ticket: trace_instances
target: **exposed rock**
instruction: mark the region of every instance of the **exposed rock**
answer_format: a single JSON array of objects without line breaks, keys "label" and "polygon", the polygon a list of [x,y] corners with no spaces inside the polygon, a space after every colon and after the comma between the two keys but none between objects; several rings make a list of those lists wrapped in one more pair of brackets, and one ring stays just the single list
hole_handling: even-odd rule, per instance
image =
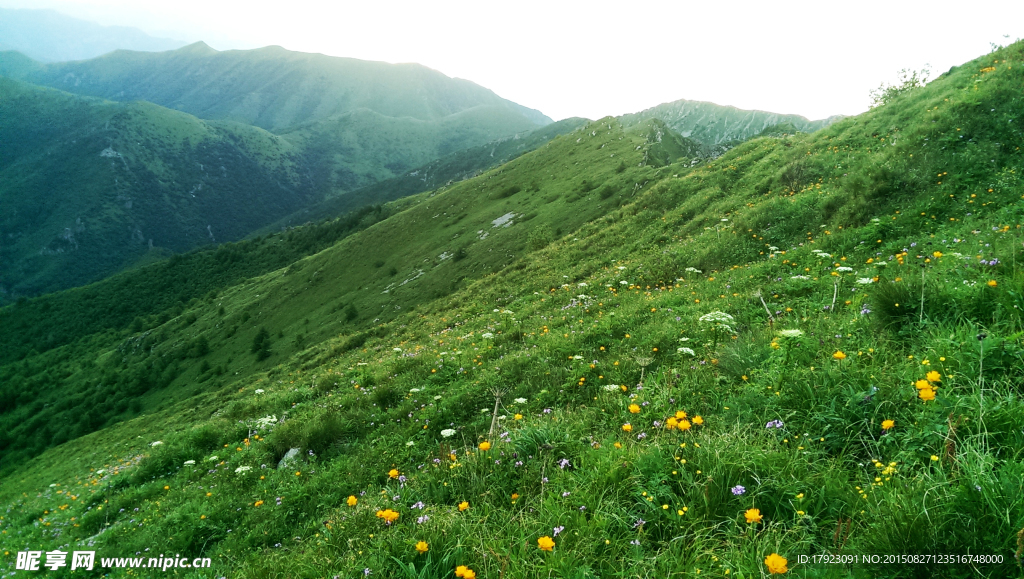
[{"label": "exposed rock", "polygon": [[300,452],[300,448],[291,448],[279,462],[278,467],[279,470],[286,469],[291,469],[298,465],[298,457]]}]

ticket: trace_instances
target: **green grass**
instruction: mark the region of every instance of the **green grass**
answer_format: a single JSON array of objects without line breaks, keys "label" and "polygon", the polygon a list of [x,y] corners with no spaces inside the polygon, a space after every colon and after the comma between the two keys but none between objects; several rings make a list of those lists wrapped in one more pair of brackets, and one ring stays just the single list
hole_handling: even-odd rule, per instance
[{"label": "green grass", "polygon": [[[121,556],[148,549],[214,558],[214,573],[244,577],[312,576],[449,577],[463,564],[482,577],[760,577],[772,552],[787,558],[791,575],[806,577],[1016,577],[1024,512],[1024,408],[1021,401],[1022,325],[1020,130],[1024,46],[1019,43],[978,59],[877,109],[812,134],[755,139],[692,169],[690,158],[660,165],[682,147],[659,123],[629,130],[605,118],[469,181],[404,200],[403,210],[294,265],[236,284],[152,330],[165,338],[133,351],[142,334],[126,336],[122,346],[56,350],[87,377],[151,366],[207,336],[211,367],[232,361],[219,386],[198,382],[199,359],[178,358],[179,373],[163,390],[144,393],[145,415],[63,443],[7,472],[0,487],[0,547],[9,552],[93,544],[101,556]],[[1002,563],[814,565],[798,558],[823,554],[998,555]],[[36,376],[63,366],[30,356],[3,369]],[[931,373],[936,397],[922,401],[914,384]],[[272,354],[260,363],[252,349],[263,328]],[[715,310],[732,316],[727,328],[700,320]],[[685,411],[690,429],[667,429],[668,418]],[[295,463],[274,468],[293,447],[301,453]],[[375,514],[386,508],[400,515],[390,526]],[[508,212],[516,215],[508,228],[491,222]],[[537,548],[541,537],[554,537],[552,552]],[[747,523],[747,510],[759,509],[760,522]],[[84,383],[67,377],[67,392]]]}]

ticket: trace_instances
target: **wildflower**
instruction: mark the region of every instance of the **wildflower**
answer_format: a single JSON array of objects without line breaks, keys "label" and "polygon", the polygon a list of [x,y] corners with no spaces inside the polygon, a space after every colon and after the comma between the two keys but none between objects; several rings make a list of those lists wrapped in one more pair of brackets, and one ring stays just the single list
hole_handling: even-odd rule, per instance
[{"label": "wildflower", "polygon": [[521,420],[523,419],[523,415],[518,413],[514,415],[514,419],[517,420]]},{"label": "wildflower", "polygon": [[357,505],[358,501],[358,500],[354,495],[350,495],[347,500],[346,503],[347,501],[348,506],[353,507]]},{"label": "wildflower", "polygon": [[563,531],[565,527],[563,526],[558,526],[553,529],[553,537],[557,537],[559,533]]},{"label": "wildflower", "polygon": [[636,404],[630,404],[628,408],[629,412],[633,414],[638,414],[640,411],[640,407]]},{"label": "wildflower", "polygon": [[890,419],[886,419],[888,420],[883,420],[881,425],[882,429],[886,431],[894,427],[894,421]]},{"label": "wildflower", "polygon": [[391,469],[388,473],[389,478],[394,479],[398,478],[399,476],[399,471],[396,469]]},{"label": "wildflower", "polygon": [[987,282],[987,286],[992,287],[996,287],[997,285],[997,281],[995,280],[990,280]]},{"label": "wildflower", "polygon": [[686,412],[680,410],[676,412],[674,416],[678,420],[682,420],[687,418],[687,416]]},{"label": "wildflower", "polygon": [[798,329],[788,329],[784,330],[780,330],[777,334],[781,337],[795,338],[803,336],[803,332]]},{"label": "wildflower", "polygon": [[194,466],[195,464],[195,460],[189,460],[184,462],[184,466]]},{"label": "wildflower", "polygon": [[558,461],[560,468],[564,470],[566,468],[570,466],[570,461],[567,459],[563,458]]},{"label": "wildflower", "polygon": [[459,502],[458,508],[460,512],[467,510],[469,508],[469,504],[468,501],[464,501],[460,503]]},{"label": "wildflower", "polygon": [[767,423],[766,424],[766,428],[771,429],[769,428],[774,428],[779,429],[784,428],[784,424],[783,421],[779,420],[774,420]]},{"label": "wildflower", "polygon": [[646,522],[641,518],[636,521],[633,526],[634,528],[638,528],[645,524]]},{"label": "wildflower", "polygon": [[856,280],[856,283],[860,285],[868,285],[875,282],[873,278],[869,278],[865,277],[867,278],[860,278]]},{"label": "wildflower", "polygon": [[241,474],[251,470],[251,466],[241,466],[237,468],[233,471],[237,474]]},{"label": "wildflower", "polygon": [[548,551],[552,551],[555,544],[552,538],[548,536],[545,536],[538,539],[538,546],[541,550]]},{"label": "wildflower", "polygon": [[429,549],[428,544],[424,541],[420,541],[416,543],[415,548],[419,553],[426,553]]},{"label": "wildflower", "polygon": [[264,501],[263,500],[259,500],[254,503],[255,508],[256,507],[259,507],[263,505],[264,503]]},{"label": "wildflower", "polygon": [[678,353],[681,353],[686,354],[691,356],[695,356],[695,352],[693,349],[686,347],[679,347],[677,350]]},{"label": "wildflower", "polygon": [[627,423],[622,425],[622,430],[626,432],[631,432],[632,428],[631,424]]},{"label": "wildflower", "polygon": [[665,425],[666,429],[671,430],[675,430],[678,426],[678,420],[673,417],[669,417],[666,421]]},{"label": "wildflower", "polygon": [[155,441],[150,444],[151,447],[155,447],[163,444],[163,442],[161,441]]},{"label": "wildflower", "polygon": [[788,563],[787,559],[775,553],[773,553],[765,558],[765,564],[767,567],[770,574],[784,574],[788,572],[787,563]]},{"label": "wildflower", "polygon": [[924,379],[915,381],[915,385],[916,389],[920,390],[932,388],[931,383]]},{"label": "wildflower", "polygon": [[514,399],[514,402],[518,404],[523,404],[527,402],[527,399],[525,398],[518,398]]},{"label": "wildflower", "polygon": [[930,459],[933,461],[938,461],[939,459],[939,457],[935,455],[931,455]]},{"label": "wildflower", "polygon": [[732,494],[736,495],[734,496],[739,496],[744,494],[746,490],[744,486],[740,485],[737,485],[731,489]]},{"label": "wildflower", "polygon": [[617,449],[621,449],[622,448],[622,444],[619,442],[615,442],[613,446]]},{"label": "wildflower", "polygon": [[697,415],[692,418],[692,423],[698,426],[703,425],[704,421],[702,417],[699,415]]},{"label": "wildflower", "polygon": [[440,432],[443,438],[448,438],[456,434],[456,430],[452,429],[445,429]]},{"label": "wildflower", "polygon": [[690,421],[683,419],[685,420],[680,420],[678,423],[678,429],[681,431],[685,431],[690,429],[691,425]]},{"label": "wildflower", "polygon": [[455,573],[456,577],[465,577],[466,572],[470,570],[466,566],[462,565],[459,565],[461,566],[457,566]]},{"label": "wildflower", "polygon": [[513,501],[518,500],[518,499],[520,495],[517,493],[513,493],[511,496],[511,500]]},{"label": "wildflower", "polygon": [[400,515],[395,511],[391,509],[384,509],[386,510],[377,511],[376,516],[379,518],[384,519],[387,525],[391,525],[394,521],[398,519]]},{"label": "wildflower", "polygon": [[763,518],[759,510],[760,509],[752,508],[745,511],[745,517],[748,524],[755,524],[761,522],[762,518]]},{"label": "wildflower", "polygon": [[488,441],[484,441],[479,444],[479,449],[482,451],[486,451],[490,449],[491,445]]},{"label": "wildflower", "polygon": [[918,394],[920,399],[926,402],[932,400],[934,400],[935,396],[935,391],[931,388],[927,388],[919,390]]},{"label": "wildflower", "polygon": [[841,351],[838,351],[834,353],[832,357],[837,360],[842,360],[846,358],[846,354]]},{"label": "wildflower", "polygon": [[929,371],[926,375],[926,379],[931,383],[938,383],[941,379],[941,375],[939,372],[932,370],[934,371]]}]

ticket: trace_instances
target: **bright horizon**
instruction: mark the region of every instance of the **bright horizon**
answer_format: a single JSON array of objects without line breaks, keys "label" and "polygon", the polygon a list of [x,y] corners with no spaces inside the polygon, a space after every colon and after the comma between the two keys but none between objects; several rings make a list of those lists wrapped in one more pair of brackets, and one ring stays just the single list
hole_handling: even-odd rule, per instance
[{"label": "bright horizon", "polygon": [[966,12],[960,2],[865,2],[842,4],[790,1],[772,5],[762,2],[734,2],[727,6],[693,2],[641,2],[613,10],[603,5],[527,0],[513,4],[485,5],[467,0],[430,4],[396,0],[373,3],[323,3],[310,0],[292,0],[280,8],[281,2],[223,0],[0,0],[4,8],[51,8],[68,15],[106,25],[134,26],[152,35],[190,42],[202,40],[219,51],[278,45],[290,50],[396,63],[416,62],[451,76],[473,81],[512,101],[539,110],[555,120],[576,116],[593,119],[636,112],[667,102],[684,99],[821,119],[835,114],[852,115],[868,110],[869,92],[883,82],[895,82],[898,70],[931,67],[932,77],[990,51],[992,43],[1004,45],[1024,35],[1024,3],[992,0],[974,2]]}]

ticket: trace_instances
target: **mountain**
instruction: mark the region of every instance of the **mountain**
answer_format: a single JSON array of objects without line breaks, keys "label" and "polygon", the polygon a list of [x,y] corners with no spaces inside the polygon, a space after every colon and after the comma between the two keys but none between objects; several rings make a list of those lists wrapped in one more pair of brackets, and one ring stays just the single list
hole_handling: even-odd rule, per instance
[{"label": "mountain", "polygon": [[755,136],[773,125],[790,124],[801,132],[813,132],[840,120],[842,116],[834,116],[827,119],[812,121],[798,115],[786,115],[762,111],[746,110],[700,101],[678,100],[656,106],[637,113],[624,115],[620,118],[628,125],[654,118],[662,120],[672,129],[685,137],[691,138],[711,148],[722,145],[743,141]]},{"label": "mountain", "polygon": [[[492,110],[496,115],[518,117],[520,130],[545,125],[552,121],[541,113],[500,98],[491,91],[469,81],[451,78],[418,64],[392,64],[289,51],[275,45],[253,50],[216,51],[200,41],[177,50],[155,53],[120,50],[88,61],[47,64],[19,79],[79,94],[121,101],[144,100],[206,119],[238,121],[276,132],[298,128],[317,121],[332,120],[364,110],[395,119],[411,118],[421,121],[434,121],[475,109]],[[8,74],[5,57],[0,57],[0,74]]]},{"label": "mountain", "polygon": [[[9,552],[95,550],[102,567],[136,564],[111,559],[159,545],[175,566],[209,563],[216,573],[234,577],[319,576],[357,577],[544,576],[720,576],[1008,577],[1020,575],[1016,554],[1024,518],[1024,432],[1021,252],[1024,41],[960,66],[924,87],[898,89],[885,104],[812,133],[773,130],[693,165],[691,142],[655,118],[632,126],[611,117],[590,123],[475,177],[400,200],[338,226],[312,225],[127,271],[101,282],[0,308],[0,509],[0,543]],[[974,553],[968,563],[887,561],[884,554]],[[826,552],[841,558],[874,554],[849,568],[822,571],[811,556]],[[151,309],[131,291],[155,295]],[[139,312],[130,323],[118,303]]]},{"label": "mountain", "polygon": [[34,295],[87,283],[124,268],[154,251],[161,256],[206,244],[239,239],[255,229],[318,200],[299,150],[290,142],[261,129],[236,123],[206,120],[144,102],[118,103],[77,96],[0,77],[0,178],[0,229],[4,232],[0,250],[0,292],[9,301],[20,295]]},{"label": "mountain", "polygon": [[119,26],[104,26],[67,16],[52,10],[14,9],[0,8],[0,50],[19,51],[36,60],[46,62],[83,60],[93,58],[119,49],[156,52],[180,48],[186,43],[168,39],[151,37],[139,29]]},{"label": "mountain", "polygon": [[[274,47],[252,51],[217,52],[200,43],[166,53],[119,51],[89,61],[41,64],[15,52],[0,53],[0,75],[7,99],[0,104],[6,117],[0,121],[0,137],[18,142],[4,149],[0,203],[6,207],[0,303],[93,281],[136,262],[151,246],[180,253],[206,243],[236,240],[301,209],[396,176],[457,151],[528,132],[550,122],[545,116],[505,100],[484,88],[417,65],[394,65],[290,52]],[[405,189],[382,195],[358,196],[341,200],[342,212],[409,193]],[[73,91],[77,97],[16,82],[12,78]]]}]

